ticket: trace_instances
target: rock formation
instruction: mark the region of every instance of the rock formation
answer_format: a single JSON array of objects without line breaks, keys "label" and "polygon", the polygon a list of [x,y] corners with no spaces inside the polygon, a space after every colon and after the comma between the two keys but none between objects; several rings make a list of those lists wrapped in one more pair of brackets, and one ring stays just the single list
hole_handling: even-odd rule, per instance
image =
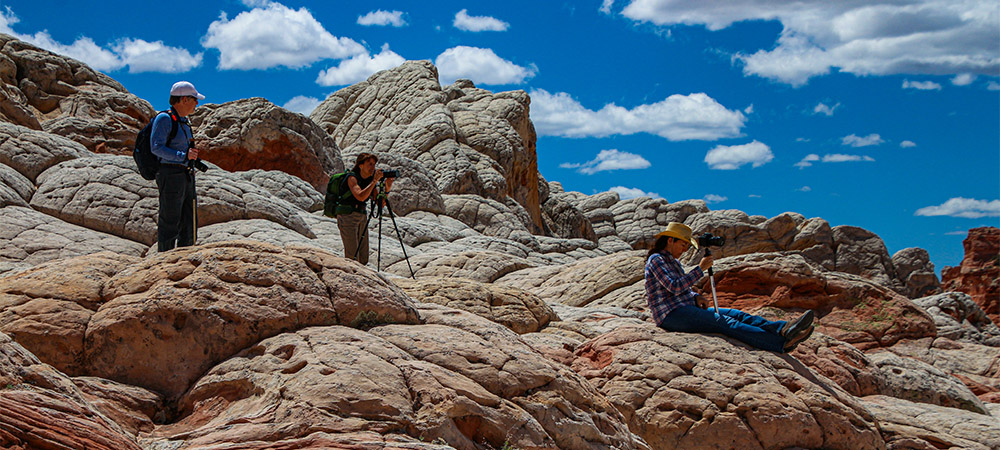
[{"label": "rock formation", "polygon": [[967,293],[978,303],[994,323],[1000,323],[1000,229],[993,227],[982,227],[969,230],[969,234],[963,242],[965,253],[962,263],[956,267],[946,267],[942,272],[942,281],[943,289],[947,291],[958,291]]},{"label": "rock formation", "polygon": [[[529,96],[522,91],[490,93],[463,79],[442,87],[432,64],[415,60],[332,94],[308,119],[260,98],[200,107],[193,119],[209,170],[196,176],[199,208],[198,245],[159,254],[153,248],[158,191],[135,168],[123,151],[154,110],[110,79],[74,61],[0,35],[0,319],[0,446],[7,448],[113,449],[312,448],[391,450],[754,448],[996,448],[1000,399],[1000,332],[995,323],[996,228],[972,230],[963,267],[948,269],[943,294],[926,251],[910,247],[890,257],[882,239],[869,231],[788,212],[769,218],[735,210],[711,211],[703,200],[621,199],[616,193],[571,193],[538,174]],[[673,220],[727,239],[715,254],[719,303],[782,319],[808,308],[817,311],[817,332],[789,355],[764,352],[718,335],[671,333],[654,327],[646,305],[642,267],[653,236]],[[373,217],[368,229],[373,254],[367,267],[345,258],[336,219],[319,214],[327,176],[350,165],[361,151],[378,153],[381,165],[402,172],[390,196],[394,216]],[[693,251],[681,257],[689,266],[697,256]]]}]

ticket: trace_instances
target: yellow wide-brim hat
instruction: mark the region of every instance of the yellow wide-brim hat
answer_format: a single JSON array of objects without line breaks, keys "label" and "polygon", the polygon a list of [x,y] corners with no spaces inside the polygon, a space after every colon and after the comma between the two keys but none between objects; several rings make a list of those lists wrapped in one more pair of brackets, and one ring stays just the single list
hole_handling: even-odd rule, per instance
[{"label": "yellow wide-brim hat", "polygon": [[657,234],[656,237],[666,236],[684,240],[689,242],[693,247],[698,248],[696,240],[692,238],[692,229],[683,223],[674,222],[670,222],[667,226],[666,230]]}]

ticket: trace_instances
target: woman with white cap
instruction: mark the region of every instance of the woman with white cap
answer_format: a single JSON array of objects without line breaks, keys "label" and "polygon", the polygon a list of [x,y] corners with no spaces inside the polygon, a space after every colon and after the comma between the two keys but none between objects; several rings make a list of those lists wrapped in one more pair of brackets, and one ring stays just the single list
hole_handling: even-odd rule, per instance
[{"label": "woman with white cap", "polygon": [[645,286],[648,304],[658,326],[668,331],[702,333],[719,333],[737,339],[754,347],[779,353],[792,351],[800,343],[809,337],[813,330],[813,312],[809,309],[794,322],[772,321],[731,308],[719,308],[717,313],[713,310],[707,310],[708,301],[694,292],[691,288],[713,264],[713,258],[709,255],[704,256],[697,267],[686,273],[677,259],[692,246],[698,247],[689,226],[671,221],[664,232],[658,233],[656,242],[648,254],[645,269]]}]

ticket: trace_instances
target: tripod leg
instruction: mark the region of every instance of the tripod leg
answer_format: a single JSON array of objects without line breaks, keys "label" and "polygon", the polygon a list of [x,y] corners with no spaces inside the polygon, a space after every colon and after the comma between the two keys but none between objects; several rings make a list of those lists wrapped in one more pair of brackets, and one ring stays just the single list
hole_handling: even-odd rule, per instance
[{"label": "tripod leg", "polygon": [[398,238],[399,242],[410,272],[412,277],[415,281],[415,276],[411,265],[410,264],[402,239],[401,234],[396,223],[394,214],[393,213],[388,199],[386,199],[385,204],[388,211]]},{"label": "tripod leg", "polygon": [[378,228],[379,232],[377,248],[377,270],[381,272],[381,258],[382,224],[382,216],[383,215],[379,214],[379,224]]},{"label": "tripod leg", "polygon": [[371,218],[371,214],[369,214],[366,219],[364,227],[361,235],[357,240],[357,246],[354,255],[352,259],[358,262],[358,258],[361,247],[361,244],[364,240],[367,233],[368,228]]}]

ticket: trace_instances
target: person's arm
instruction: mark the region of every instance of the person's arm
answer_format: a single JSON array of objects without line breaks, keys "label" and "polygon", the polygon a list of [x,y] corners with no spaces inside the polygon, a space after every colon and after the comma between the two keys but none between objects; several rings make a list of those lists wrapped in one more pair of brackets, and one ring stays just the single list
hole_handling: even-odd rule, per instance
[{"label": "person's arm", "polygon": [[[154,120],[152,129],[150,135],[150,148],[152,153],[166,162],[180,164],[184,163],[187,156],[186,148],[182,151],[168,147],[167,139],[169,135],[172,125],[171,123],[172,119],[168,114],[158,114]],[[178,123],[178,128],[182,125]]]},{"label": "person's arm", "polygon": [[679,272],[667,262],[665,258],[653,256],[652,260],[653,265],[650,271],[650,274],[656,282],[660,284],[668,291],[675,294],[683,293],[688,290],[705,274],[699,265],[687,273]]},{"label": "person's arm", "polygon": [[376,188],[377,182],[381,177],[381,172],[380,170],[375,173],[373,180],[366,188],[362,189],[358,184],[356,179],[356,175],[352,174],[348,176],[347,182],[352,194],[357,200],[362,202],[367,201]]}]

